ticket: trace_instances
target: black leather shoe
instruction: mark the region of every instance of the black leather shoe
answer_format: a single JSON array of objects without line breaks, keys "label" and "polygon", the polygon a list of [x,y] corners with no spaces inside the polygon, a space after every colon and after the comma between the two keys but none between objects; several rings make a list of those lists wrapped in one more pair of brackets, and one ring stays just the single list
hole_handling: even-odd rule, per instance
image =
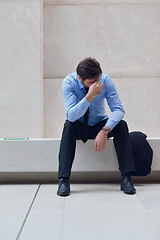
[{"label": "black leather shoe", "polygon": [[135,189],[130,176],[125,176],[121,181],[121,189],[124,193],[129,194],[135,194],[136,193],[136,189]]},{"label": "black leather shoe", "polygon": [[68,180],[66,179],[62,179],[64,178],[60,179],[59,180],[59,186],[57,191],[57,195],[62,196],[68,196],[70,193],[70,185]]}]

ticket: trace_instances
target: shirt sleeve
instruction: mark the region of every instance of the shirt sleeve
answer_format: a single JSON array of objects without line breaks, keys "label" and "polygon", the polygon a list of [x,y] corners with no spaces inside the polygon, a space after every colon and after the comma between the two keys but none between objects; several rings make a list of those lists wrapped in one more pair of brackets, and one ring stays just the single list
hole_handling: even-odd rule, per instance
[{"label": "shirt sleeve", "polygon": [[90,105],[90,103],[85,97],[80,101],[78,103],[77,99],[73,86],[68,82],[67,81],[63,81],[62,87],[62,91],[64,99],[64,103],[66,112],[67,119],[72,122],[76,121],[78,119],[84,115]]},{"label": "shirt sleeve", "polygon": [[109,127],[111,130],[121,121],[125,114],[125,111],[122,104],[115,86],[111,78],[107,76],[106,81],[105,88],[106,86],[106,94],[105,96],[109,107],[111,111],[111,115],[110,115],[108,120],[105,126]]}]

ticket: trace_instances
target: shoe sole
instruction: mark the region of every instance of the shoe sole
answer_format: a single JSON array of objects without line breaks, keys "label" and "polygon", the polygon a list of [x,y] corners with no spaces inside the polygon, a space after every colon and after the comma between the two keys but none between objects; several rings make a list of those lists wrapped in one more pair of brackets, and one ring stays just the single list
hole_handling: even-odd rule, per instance
[{"label": "shoe sole", "polygon": [[127,194],[132,195],[133,195],[137,192],[136,191],[132,192],[128,192],[124,191],[121,187],[121,191],[122,191]]},{"label": "shoe sole", "polygon": [[69,196],[70,192],[68,193],[69,192],[65,193],[59,193],[57,190],[57,195],[63,197]]}]

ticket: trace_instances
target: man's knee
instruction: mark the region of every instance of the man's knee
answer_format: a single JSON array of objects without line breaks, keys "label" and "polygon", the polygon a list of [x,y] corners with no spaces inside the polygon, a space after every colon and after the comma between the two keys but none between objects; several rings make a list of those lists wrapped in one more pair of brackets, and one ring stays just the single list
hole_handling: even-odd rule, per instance
[{"label": "man's knee", "polygon": [[123,128],[128,127],[126,121],[122,120],[119,122],[119,125]]},{"label": "man's knee", "polygon": [[122,120],[118,123],[117,127],[118,129],[123,131],[127,130],[128,132],[128,126],[126,122],[127,121]]},{"label": "man's knee", "polygon": [[66,120],[64,124],[65,127],[70,126],[72,126],[74,122],[70,122],[69,120]]},{"label": "man's knee", "polygon": [[72,122],[68,121],[70,120],[65,120],[67,121],[64,123],[64,126],[62,135],[66,134],[64,135],[67,136],[65,135],[75,136],[77,138],[79,138],[80,132],[80,125],[78,121]]},{"label": "man's knee", "polygon": [[68,120],[66,120],[66,122],[64,124],[65,129],[66,127],[70,127],[69,128],[75,127],[79,124],[76,122],[78,121],[72,122]]}]

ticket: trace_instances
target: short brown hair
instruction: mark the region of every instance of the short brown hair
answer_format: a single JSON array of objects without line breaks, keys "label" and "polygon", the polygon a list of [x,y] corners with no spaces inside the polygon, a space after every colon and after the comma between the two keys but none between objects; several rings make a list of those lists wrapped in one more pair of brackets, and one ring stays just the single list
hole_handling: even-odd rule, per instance
[{"label": "short brown hair", "polygon": [[77,74],[81,77],[83,81],[87,79],[91,79],[99,76],[102,72],[100,65],[100,63],[94,58],[88,57],[86,58],[79,63],[76,69]]}]

